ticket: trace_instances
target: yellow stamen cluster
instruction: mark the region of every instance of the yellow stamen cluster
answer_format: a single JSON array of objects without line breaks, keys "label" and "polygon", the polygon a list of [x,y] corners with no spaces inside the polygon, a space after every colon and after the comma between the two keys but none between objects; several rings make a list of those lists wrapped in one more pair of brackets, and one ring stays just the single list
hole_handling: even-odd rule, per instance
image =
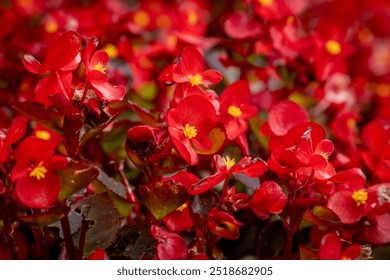
[{"label": "yellow stamen cluster", "polygon": [[149,25],[150,21],[150,17],[147,12],[146,12],[142,10],[137,10],[133,16],[133,20],[136,25],[142,28],[144,28]]},{"label": "yellow stamen cluster", "polygon": [[50,140],[51,136],[50,133],[44,130],[38,130],[35,132],[35,136],[40,139],[45,140]]},{"label": "yellow stamen cluster", "polygon": [[198,21],[198,17],[197,14],[193,11],[190,11],[188,14],[188,23],[193,26],[194,24],[195,26]]},{"label": "yellow stamen cluster", "polygon": [[189,80],[191,84],[191,86],[193,86],[198,85],[202,83],[202,77],[199,73],[191,76],[188,76]]},{"label": "yellow stamen cluster", "polygon": [[352,197],[355,201],[358,207],[359,206],[364,205],[366,202],[368,197],[368,193],[363,189],[353,192]]},{"label": "yellow stamen cluster", "polygon": [[233,105],[232,105],[230,106],[229,106],[228,110],[228,114],[234,117],[235,118],[237,118],[241,116],[242,115],[242,111],[240,110],[241,109]]},{"label": "yellow stamen cluster", "polygon": [[103,73],[106,73],[106,69],[101,62],[99,62],[94,66],[93,70],[99,71]]},{"label": "yellow stamen cluster", "polygon": [[189,139],[191,139],[195,137],[196,137],[197,133],[197,129],[195,127],[188,124],[186,124],[183,131],[185,137]]},{"label": "yellow stamen cluster", "polygon": [[46,176],[45,174],[49,171],[44,167],[42,162],[32,170],[29,175],[30,177],[34,177],[38,180],[44,179]]},{"label": "yellow stamen cluster", "polygon": [[235,165],[235,159],[233,158],[231,158],[228,156],[224,158],[223,159],[226,165],[226,167],[228,170]]},{"label": "yellow stamen cluster", "polygon": [[325,45],[325,49],[329,54],[333,55],[337,55],[341,53],[341,46],[339,42],[334,40],[328,40]]},{"label": "yellow stamen cluster", "polygon": [[274,1],[275,0],[258,0],[258,2],[262,5],[267,6],[271,5]]}]

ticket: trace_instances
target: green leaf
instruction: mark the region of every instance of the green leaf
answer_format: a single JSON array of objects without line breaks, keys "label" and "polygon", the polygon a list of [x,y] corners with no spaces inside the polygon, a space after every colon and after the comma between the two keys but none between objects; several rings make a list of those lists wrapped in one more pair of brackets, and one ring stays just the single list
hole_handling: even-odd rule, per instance
[{"label": "green leaf", "polygon": [[94,193],[97,194],[107,193],[114,203],[114,204],[118,211],[121,218],[127,218],[134,206],[134,203],[129,202],[126,198],[126,187],[121,183],[114,179],[110,177],[103,171],[99,169],[99,174],[96,179],[92,184],[94,187]]},{"label": "green leaf", "polygon": [[84,164],[75,161],[71,161],[66,168],[61,170],[56,173],[60,177],[61,183],[61,187],[60,192],[58,196],[58,201],[63,201],[69,196],[88,186],[94,179],[98,176],[99,172],[98,170],[92,167],[88,167]]},{"label": "green leaf", "polygon": [[188,197],[186,187],[173,181],[170,180],[168,181],[151,183],[140,187],[140,194],[146,205],[149,210],[155,218],[159,220],[163,218],[168,214],[174,211],[186,201]]},{"label": "green leaf", "polygon": [[119,110],[113,115],[103,115],[99,121],[95,122],[88,118],[88,122],[83,124],[83,125],[80,131],[79,146],[81,147],[85,145],[87,141],[94,137],[103,131],[104,128],[108,126],[111,122],[115,120],[118,115],[120,114],[121,110]]},{"label": "green leaf", "polygon": [[334,213],[329,209],[323,206],[314,206],[312,210],[308,208],[305,212],[303,216],[303,220],[317,226],[332,226],[339,225],[340,223],[339,219],[335,213]]},{"label": "green leaf", "polygon": [[30,215],[18,214],[17,219],[18,217],[18,220],[28,224],[37,226],[42,227],[50,225],[57,221],[61,220],[66,214],[66,210],[63,206],[58,208],[53,208],[51,209],[47,212],[42,213],[38,213]]},{"label": "green leaf", "polygon": [[302,244],[299,247],[300,255],[300,259],[303,260],[317,260],[319,259],[318,250],[316,250],[313,248],[306,246]]}]

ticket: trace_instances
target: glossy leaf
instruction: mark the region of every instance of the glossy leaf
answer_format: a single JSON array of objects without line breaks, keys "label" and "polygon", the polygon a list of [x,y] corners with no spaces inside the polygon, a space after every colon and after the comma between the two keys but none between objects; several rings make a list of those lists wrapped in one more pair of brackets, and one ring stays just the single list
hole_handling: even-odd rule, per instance
[{"label": "glossy leaf", "polygon": [[[120,225],[119,224],[119,214],[113,202],[110,198],[107,193],[88,196],[78,201],[70,207],[74,211],[78,208],[83,208],[88,207],[88,210],[84,211],[84,219],[91,222],[86,234],[85,244],[83,253],[87,256],[97,249],[108,247],[115,239],[118,233]],[[74,238],[75,240],[79,240],[79,232]]]},{"label": "glossy leaf", "polygon": [[159,220],[163,218],[168,214],[176,210],[180,206],[187,200],[187,191],[186,187],[173,181],[166,181],[162,182],[149,183],[148,185],[144,185],[140,187],[140,192],[141,196],[149,210],[155,218]]},{"label": "glossy leaf", "polygon": [[61,187],[60,192],[58,196],[58,201],[63,201],[69,196],[87,187],[89,183],[91,183],[99,174],[98,170],[92,167],[84,165],[79,162],[71,161],[66,168],[61,170],[56,173],[60,177],[61,183]]}]

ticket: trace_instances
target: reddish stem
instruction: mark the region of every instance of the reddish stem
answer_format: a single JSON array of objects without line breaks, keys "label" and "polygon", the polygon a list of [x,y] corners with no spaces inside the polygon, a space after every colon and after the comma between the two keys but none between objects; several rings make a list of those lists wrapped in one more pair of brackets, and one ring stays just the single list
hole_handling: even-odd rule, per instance
[{"label": "reddish stem", "polygon": [[14,241],[11,235],[12,231],[11,221],[10,216],[11,218],[10,212],[9,214],[8,209],[5,197],[1,196],[0,197],[0,212],[3,222],[3,228],[4,236],[5,236],[11,258],[15,260],[18,259],[15,246]]},{"label": "reddish stem", "polygon": [[61,220],[61,225],[64,237],[65,245],[67,253],[69,259],[74,260],[76,259],[76,252],[73,241],[71,233],[71,231],[68,217],[66,214]]}]

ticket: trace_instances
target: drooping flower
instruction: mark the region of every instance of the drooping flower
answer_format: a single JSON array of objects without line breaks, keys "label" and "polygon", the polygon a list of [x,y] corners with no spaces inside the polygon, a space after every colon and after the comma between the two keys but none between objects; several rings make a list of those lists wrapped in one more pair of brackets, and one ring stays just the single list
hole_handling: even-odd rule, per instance
[{"label": "drooping flower", "polygon": [[72,81],[72,71],[76,69],[81,61],[80,49],[82,41],[80,36],[76,33],[72,31],[68,31],[59,36],[50,47],[42,63],[38,62],[31,54],[25,54],[22,61],[27,70],[32,73],[41,75],[48,74],[48,75],[39,81],[35,89],[34,100],[48,106],[52,105],[49,99],[49,96],[55,94],[60,94],[69,100],[73,99],[70,93],[70,88]]},{"label": "drooping flower", "polygon": [[207,217],[207,226],[213,234],[226,239],[234,240],[239,238],[239,227],[243,225],[243,223],[234,218],[231,214],[227,213],[228,212],[221,211],[213,207]]},{"label": "drooping flower", "polygon": [[187,258],[187,248],[185,240],[178,234],[169,232],[155,225],[151,225],[151,235],[157,242],[156,252],[159,259],[162,260],[183,260]]},{"label": "drooping flower", "polygon": [[325,260],[352,260],[358,258],[360,255],[361,250],[359,245],[357,244],[350,245],[343,249],[343,245],[341,240],[339,236],[332,232],[325,235],[321,240],[320,250],[319,253],[320,259]]},{"label": "drooping flower", "polygon": [[216,113],[212,104],[206,99],[200,96],[193,95],[185,98],[175,107],[169,110],[167,116],[168,130],[175,147],[179,153],[189,164],[193,165],[198,162],[198,157],[196,149],[203,151],[209,150],[211,148],[212,144],[211,140],[206,135],[215,127]]},{"label": "drooping flower", "polygon": [[11,123],[3,140],[0,133],[0,163],[6,162],[8,159],[11,153],[11,145],[15,143],[21,139],[24,135],[25,134],[27,129],[28,119],[25,117],[21,116],[17,116]]},{"label": "drooping flower", "polygon": [[14,196],[16,200],[25,206],[35,208],[48,208],[56,202],[60,189],[60,179],[53,171],[62,169],[66,167],[67,163],[66,159],[62,156],[54,155],[54,150],[58,144],[53,141],[49,141],[34,137],[28,137],[21,142],[14,151],[14,155],[16,163],[11,172],[11,177],[15,182]]},{"label": "drooping flower", "polygon": [[258,218],[263,219],[267,219],[271,213],[276,214],[280,214],[283,210],[287,202],[287,198],[282,189],[276,182],[272,181],[268,181],[261,183],[260,187],[255,191],[249,203],[251,208]]},{"label": "drooping flower", "polygon": [[225,88],[220,97],[220,114],[218,120],[221,123],[225,126],[227,135],[230,140],[234,139],[247,130],[248,126],[248,119],[253,118],[257,113],[257,108],[250,104],[250,99],[251,95],[249,87],[248,82],[243,80],[241,80],[232,84]]},{"label": "drooping flower", "polygon": [[83,61],[85,64],[85,75],[97,95],[103,100],[109,102],[114,102],[121,101],[124,97],[126,90],[124,86],[115,86],[110,83],[107,76],[106,71],[106,65],[108,62],[109,56],[106,51],[102,50],[95,51],[98,43],[97,38],[93,38],[88,41],[85,49],[83,55]]},{"label": "drooping flower", "polygon": [[211,189],[224,180],[227,180],[231,174],[244,174],[249,177],[254,178],[259,177],[265,173],[267,167],[265,162],[259,158],[243,157],[237,164],[234,158],[230,158],[229,156],[223,157],[219,155],[214,155],[214,161],[217,169],[216,173],[201,180],[191,185],[188,192],[192,195],[196,195],[207,191]]}]

